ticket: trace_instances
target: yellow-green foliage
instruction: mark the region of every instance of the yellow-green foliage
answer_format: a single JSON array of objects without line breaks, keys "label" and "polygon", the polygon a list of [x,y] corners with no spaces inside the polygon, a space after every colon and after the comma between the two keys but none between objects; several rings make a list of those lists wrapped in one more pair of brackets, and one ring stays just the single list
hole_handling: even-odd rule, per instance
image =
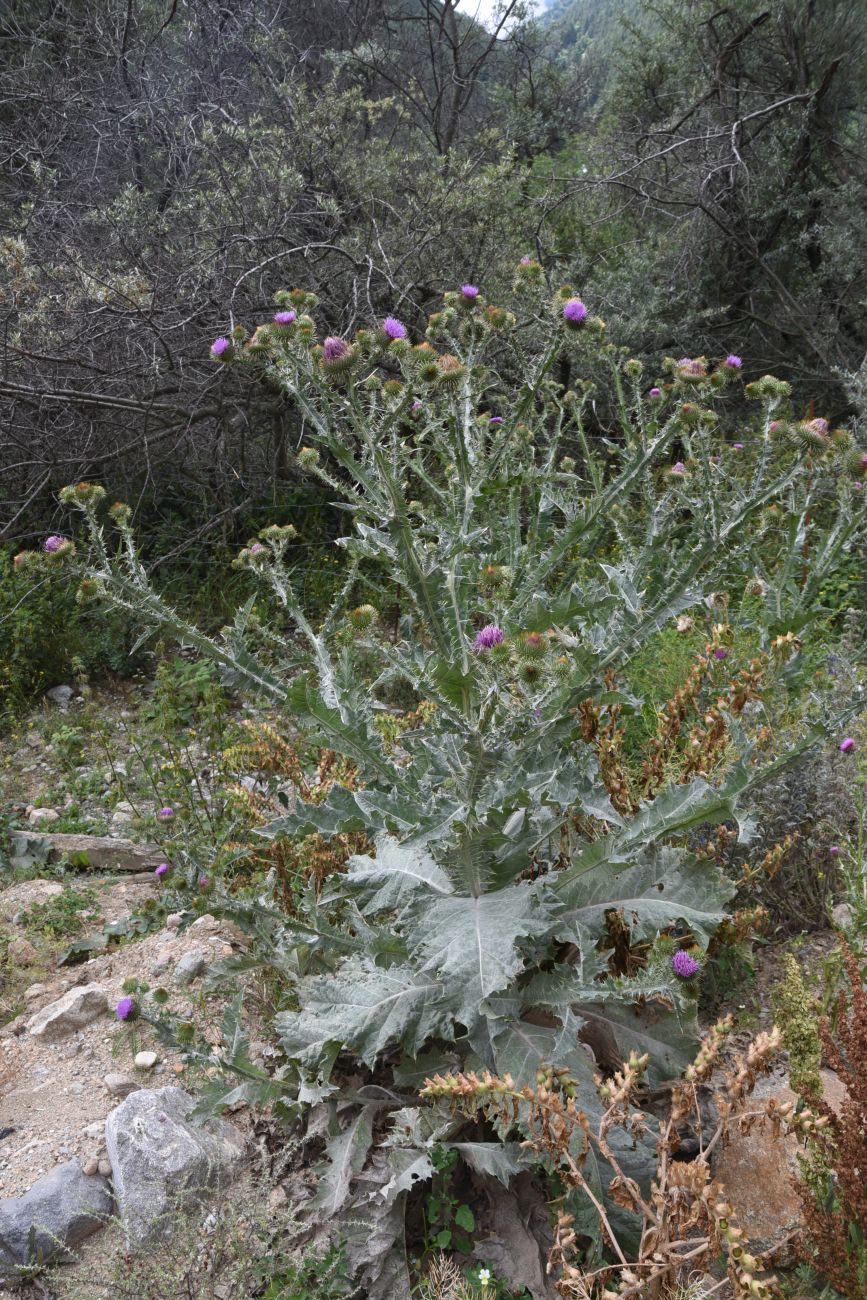
[{"label": "yellow-green foliage", "polygon": [[772,1003],[776,1021],[782,1031],[784,1044],[790,1059],[790,1078],[794,1091],[815,1095],[821,1095],[820,1067],[821,1063],[821,1050],[815,1001],[807,991],[801,970],[792,954],[787,954],[784,960],[785,977],[772,994]]}]

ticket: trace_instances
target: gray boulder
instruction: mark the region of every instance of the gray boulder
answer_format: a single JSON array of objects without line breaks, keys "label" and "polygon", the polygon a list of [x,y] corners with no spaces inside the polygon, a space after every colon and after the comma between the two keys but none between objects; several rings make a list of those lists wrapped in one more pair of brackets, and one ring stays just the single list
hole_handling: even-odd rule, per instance
[{"label": "gray boulder", "polygon": [[176,964],[173,977],[175,982],[182,986],[188,985],[204,973],[207,965],[206,953],[199,949],[193,949],[184,954]]},{"label": "gray boulder", "polygon": [[135,843],[127,839],[77,834],[55,833],[39,834],[29,831],[12,831],[11,838],[14,864],[17,858],[24,864],[28,860],[51,863],[67,858],[76,868],[108,872],[137,872],[154,868],[164,860],[165,854],[157,845],[146,843]]},{"label": "gray boulder", "polygon": [[36,1013],[29,1023],[30,1034],[47,1042],[54,1042],[75,1032],[105,1013],[108,1009],[108,997],[105,989],[96,983],[72,988],[59,999],[49,1004]]},{"label": "gray boulder", "polygon": [[55,1259],[100,1228],[112,1211],[112,1199],[107,1180],[101,1177],[85,1175],[76,1159],[58,1166],[40,1179],[21,1197],[0,1199],[0,1279],[7,1281],[15,1277],[21,1268],[36,1262]]},{"label": "gray boulder", "polygon": [[235,1180],[247,1160],[243,1136],[229,1122],[213,1118],[200,1125],[189,1119],[196,1100],[182,1089],[172,1086],[134,1092],[107,1116],[105,1138],[112,1171],[114,1192],[130,1246],[137,1248],[148,1246],[170,1235],[174,1210],[179,1203],[185,1208],[206,1202],[211,1194]]}]

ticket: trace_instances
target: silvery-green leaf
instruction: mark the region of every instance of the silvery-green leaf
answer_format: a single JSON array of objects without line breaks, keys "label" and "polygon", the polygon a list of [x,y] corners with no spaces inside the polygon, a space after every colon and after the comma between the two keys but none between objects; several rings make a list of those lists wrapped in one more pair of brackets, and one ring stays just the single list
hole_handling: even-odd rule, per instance
[{"label": "silvery-green leaf", "polygon": [[493,1176],[506,1187],[513,1176],[536,1163],[537,1157],[531,1152],[524,1150],[518,1142],[451,1142],[446,1144],[448,1148],[457,1151],[468,1166],[477,1172]]},{"label": "silvery-green leaf", "polygon": [[358,855],[350,858],[347,868],[349,885],[364,897],[364,912],[375,912],[397,909],[419,890],[435,895],[447,895],[454,892],[448,877],[427,852],[419,845],[404,844],[389,836],[380,836],[376,844],[376,856]]},{"label": "silvery-green leaf", "polygon": [[373,1140],[373,1120],[379,1108],[375,1103],[358,1108],[342,1131],[329,1139],[326,1149],[326,1161],[317,1167],[318,1182],[311,1206],[329,1218],[337,1213],[349,1197],[352,1180],[363,1168]]},{"label": "silvery-green leaf", "polygon": [[296,994],[303,1010],[281,1012],[275,1020],[286,1055],[313,1070],[336,1044],[353,1050],[369,1065],[373,1065],[380,1054],[397,1043],[416,1053],[427,1040],[451,1029],[452,1012],[444,1002],[441,982],[410,967],[397,965],[383,970],[364,960],[347,959],[336,974],[310,976],[299,981]]}]

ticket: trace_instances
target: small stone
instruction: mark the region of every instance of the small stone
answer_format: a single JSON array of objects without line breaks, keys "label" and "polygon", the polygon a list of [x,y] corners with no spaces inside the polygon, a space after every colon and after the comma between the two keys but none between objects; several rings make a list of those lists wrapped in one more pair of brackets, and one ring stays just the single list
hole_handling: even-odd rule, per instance
[{"label": "small stone", "polygon": [[103,1158],[98,1161],[98,1173],[104,1177],[110,1177],[111,1175],[112,1169],[110,1161],[106,1158]]},{"label": "small stone", "polygon": [[48,986],[43,983],[34,983],[25,990],[23,995],[25,1002],[33,1001],[47,991]]},{"label": "small stone", "polygon": [[44,825],[51,824],[59,820],[60,816],[59,812],[52,808],[32,808],[27,816],[28,822],[32,825]]},{"label": "small stone", "polygon": [[108,998],[105,988],[95,984],[73,987],[59,999],[45,1007],[30,1020],[29,1029],[31,1036],[50,1042],[56,1041],[67,1036],[88,1024],[108,1010]]},{"label": "small stone", "polygon": [[149,1050],[142,1050],[135,1055],[134,1064],[137,1069],[148,1070],[153,1068],[157,1064],[158,1056],[156,1052]]},{"label": "small stone", "polygon": [[835,927],[846,930],[852,927],[854,916],[852,907],[847,903],[838,903],[832,910],[832,921]]},{"label": "small stone", "polygon": [[27,746],[34,749],[38,749],[42,743],[42,739],[39,733],[35,731],[29,731],[24,739]]},{"label": "small stone", "polygon": [[64,684],[51,688],[45,692],[45,697],[53,703],[62,709],[66,709],[73,698],[74,692],[73,688]]},{"label": "small stone", "polygon": [[165,919],[165,925],[167,930],[179,929],[182,919],[182,913],[176,912],[167,915]]},{"label": "small stone", "polygon": [[104,1120],[93,1122],[85,1126],[82,1130],[82,1134],[90,1138],[104,1138],[105,1124]]},{"label": "small stone", "polygon": [[94,1157],[92,1157],[82,1164],[82,1171],[86,1176],[91,1177],[99,1173],[99,1161]]},{"label": "small stone", "polygon": [[140,1087],[139,1081],[129,1075],[121,1073],[110,1073],[103,1077],[103,1083],[110,1094],[121,1098],[125,1097]]},{"label": "small stone", "polygon": [[20,937],[11,940],[7,947],[7,960],[9,964],[24,967],[32,965],[38,960],[37,951],[29,941]]},{"label": "small stone", "polygon": [[188,984],[203,974],[207,965],[205,953],[198,949],[193,949],[185,954],[178,962],[175,968],[173,977],[175,982],[183,986]]},{"label": "small stone", "polygon": [[268,1197],[268,1209],[273,1212],[285,1206],[287,1202],[287,1195],[285,1190],[280,1184],[271,1190]]}]

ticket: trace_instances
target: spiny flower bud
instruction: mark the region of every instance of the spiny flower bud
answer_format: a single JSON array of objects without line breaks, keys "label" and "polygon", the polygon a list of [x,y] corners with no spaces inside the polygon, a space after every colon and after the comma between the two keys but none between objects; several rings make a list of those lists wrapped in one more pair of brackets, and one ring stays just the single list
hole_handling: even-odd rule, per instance
[{"label": "spiny flower bud", "polygon": [[116,523],[121,528],[128,526],[131,520],[132,514],[131,507],[126,503],[118,501],[109,506],[108,514]]},{"label": "spiny flower bud", "polygon": [[643,372],[643,366],[641,361],[635,358],[630,358],[624,364],[624,372],[629,378],[639,379]]},{"label": "spiny flower bud", "polygon": [[438,361],[439,379],[442,386],[448,388],[457,388],[467,373],[466,368],[457,358],[450,354],[443,354]]},{"label": "spiny flower bud", "polygon": [[347,619],[355,629],[361,631],[366,630],[374,624],[378,615],[376,608],[370,604],[363,604],[350,611],[347,615]]},{"label": "spiny flower bud", "polygon": [[105,590],[103,585],[99,580],[88,578],[84,578],[80,583],[76,592],[75,599],[78,604],[82,606],[86,606],[93,603],[105,595]]},{"label": "spiny flower bud", "polygon": [[318,465],[320,458],[319,452],[316,448],[308,447],[301,447],[296,454],[296,460],[301,467],[306,470],[310,470],[314,468]]},{"label": "spiny flower bud", "polygon": [[400,398],[404,391],[404,385],[400,380],[394,379],[387,379],[383,385],[383,391],[386,396],[393,398]]},{"label": "spiny flower bud", "polygon": [[59,562],[70,559],[75,556],[76,550],[75,543],[68,539],[53,536],[47,539],[43,547],[43,551],[46,559],[51,562]]},{"label": "spiny flower bud", "polygon": [[847,457],[846,463],[848,471],[855,477],[863,476],[867,471],[867,452],[860,448],[855,448]]},{"label": "spiny flower bud", "polygon": [[489,564],[483,568],[481,576],[481,583],[487,590],[496,590],[506,585],[511,578],[512,574],[512,570],[506,566],[499,566]]},{"label": "spiny flower bud", "polygon": [[686,383],[695,383],[703,381],[707,378],[706,358],[695,358],[683,357],[676,362],[676,377]]},{"label": "spiny flower bud", "polygon": [[81,508],[93,507],[105,497],[105,490],[99,485],[86,483],[82,481],[75,485],[67,485],[58,493],[61,503],[75,505]]},{"label": "spiny flower bud", "polygon": [[575,470],[576,466],[576,462],[574,458],[570,456],[564,456],[560,462],[560,469],[565,473],[572,474]]},{"label": "spiny flower bud", "polygon": [[538,659],[544,656],[548,647],[547,638],[537,631],[524,632],[518,637],[515,645],[516,653],[520,656],[529,659]]},{"label": "spiny flower bud", "polygon": [[791,387],[786,381],[782,381],[770,375],[765,375],[758,380],[746,385],[744,392],[748,397],[765,401],[772,405],[777,403],[790,395]]},{"label": "spiny flower bud", "polygon": [[330,336],[324,340],[322,347],[322,368],[330,377],[342,377],[352,368],[357,356],[357,350],[340,337]]},{"label": "spiny flower bud", "polygon": [[281,526],[275,524],[263,528],[259,533],[259,537],[264,541],[274,543],[285,543],[297,537],[297,531],[293,525],[289,524]]}]

